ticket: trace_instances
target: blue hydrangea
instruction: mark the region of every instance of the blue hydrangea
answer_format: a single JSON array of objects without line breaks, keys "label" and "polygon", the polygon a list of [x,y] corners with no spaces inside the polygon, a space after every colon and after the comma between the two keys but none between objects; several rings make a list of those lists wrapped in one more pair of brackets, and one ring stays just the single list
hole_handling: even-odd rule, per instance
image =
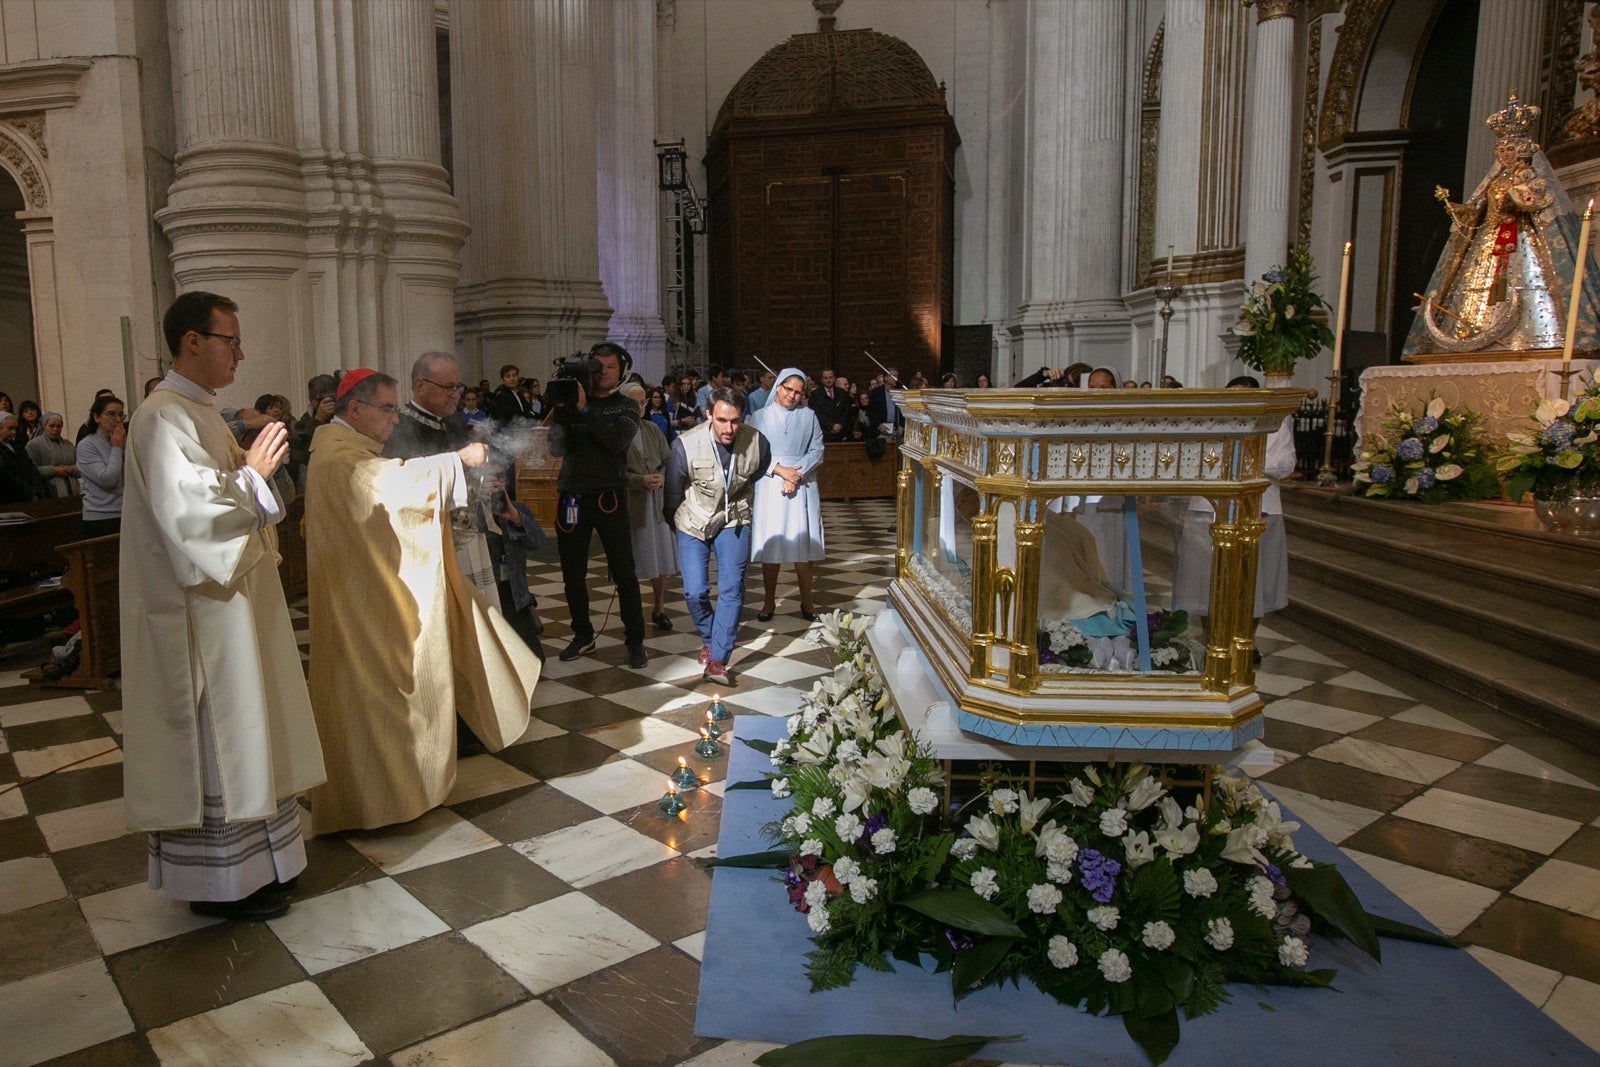
[{"label": "blue hydrangea", "polygon": [[1377,464],[1372,467],[1370,474],[1373,483],[1381,485],[1390,482],[1394,476],[1394,471],[1393,467],[1387,464]]},{"label": "blue hydrangea", "polygon": [[1429,435],[1438,429],[1439,424],[1437,419],[1430,415],[1423,415],[1412,424],[1412,435],[1419,437]]},{"label": "blue hydrangea", "polygon": [[1539,442],[1543,447],[1558,450],[1566,449],[1570,446],[1576,435],[1576,425],[1566,420],[1556,420],[1542,430],[1539,435]]},{"label": "blue hydrangea", "polygon": [[1084,849],[1079,856],[1079,864],[1081,875],[1081,885],[1090,892],[1094,899],[1103,904],[1110,902],[1114,891],[1117,877],[1123,868],[1119,862],[1091,849]]},{"label": "blue hydrangea", "polygon": [[1275,284],[1279,282],[1283,279],[1283,271],[1278,269],[1274,269],[1266,272],[1263,276],[1264,280],[1270,284]]},{"label": "blue hydrangea", "polygon": [[1436,484],[1436,476],[1434,470],[1430,467],[1425,466],[1418,471],[1416,477],[1419,491],[1430,489]]},{"label": "blue hydrangea", "polygon": [[1396,450],[1396,454],[1401,461],[1412,462],[1422,459],[1425,450],[1422,441],[1415,437],[1408,437],[1400,442]]}]

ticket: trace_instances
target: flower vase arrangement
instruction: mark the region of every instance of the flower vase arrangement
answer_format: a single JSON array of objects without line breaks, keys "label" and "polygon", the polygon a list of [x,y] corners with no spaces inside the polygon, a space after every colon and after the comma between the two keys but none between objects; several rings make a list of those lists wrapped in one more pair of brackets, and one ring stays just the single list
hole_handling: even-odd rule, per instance
[{"label": "flower vase arrangement", "polygon": [[1297,362],[1315,357],[1321,349],[1333,345],[1333,334],[1326,322],[1313,315],[1318,310],[1329,310],[1329,305],[1313,288],[1315,277],[1312,256],[1302,247],[1291,251],[1287,264],[1268,271],[1251,288],[1232,332],[1241,339],[1237,356],[1246,366],[1270,376],[1288,376]]},{"label": "flower vase arrangement", "polygon": [[[1311,931],[1347,936],[1376,958],[1378,932],[1450,945],[1439,936],[1367,915],[1334,866],[1311,862],[1294,848],[1295,824],[1249,780],[1214,768],[1199,768],[1200,782],[1171,786],[1139,763],[1083,763],[1068,781],[1049,785],[997,780],[967,798],[950,799],[937,759],[898,720],[865,640],[865,620],[836,613],[824,617],[822,639],[841,659],[836,671],[816,682],[779,743],[743,742],[768,753],[774,768],[765,782],[733,783],[731,790],[764,785],[789,804],[788,814],[767,829],[778,845],[774,852],[706,861],[707,865],[781,869],[787,899],[814,932],[806,969],[813,991],[847,986],[859,966],[891,972],[896,962],[950,973],[954,997],[1025,978],[1064,1005],[1117,1016],[1154,1065],[1162,1062],[1179,1041],[1179,1018],[1208,1014],[1229,999],[1228,982],[1326,987],[1335,972],[1309,968]],[[859,1054],[880,1053],[885,1038],[862,1036]]]},{"label": "flower vase arrangement", "polygon": [[[1058,672],[1137,670],[1137,627],[1129,621],[1125,635],[1109,638],[1089,637],[1065,618],[1040,618],[1036,639],[1040,665],[1043,670]],[[1173,673],[1194,673],[1202,669],[1205,647],[1187,636],[1188,616],[1186,610],[1150,612],[1146,615],[1152,671]]]},{"label": "flower vase arrangement", "polygon": [[1477,414],[1468,409],[1452,411],[1443,399],[1432,395],[1420,414],[1396,406],[1384,422],[1379,449],[1364,452],[1353,466],[1356,493],[1366,497],[1406,500],[1435,504],[1451,501],[1492,499],[1500,494],[1499,483]]},{"label": "flower vase arrangement", "polygon": [[1540,402],[1531,417],[1534,428],[1509,433],[1509,447],[1496,464],[1504,477],[1506,498],[1516,502],[1531,492],[1541,520],[1552,529],[1592,536],[1600,535],[1600,517],[1595,514],[1600,493],[1600,383],[1591,378],[1588,386],[1573,399],[1553,399]]}]

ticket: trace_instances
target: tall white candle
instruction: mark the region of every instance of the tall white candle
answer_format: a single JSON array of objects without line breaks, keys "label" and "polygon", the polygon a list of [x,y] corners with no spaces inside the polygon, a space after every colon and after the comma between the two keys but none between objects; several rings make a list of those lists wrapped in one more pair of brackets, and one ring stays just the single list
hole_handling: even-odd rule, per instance
[{"label": "tall white candle", "polygon": [[1569,302],[1568,314],[1563,349],[1563,364],[1570,364],[1573,355],[1575,336],[1580,305],[1582,301],[1582,288],[1586,265],[1589,236],[1595,201],[1591,198],[1583,215],[1574,271],[1574,277]]},{"label": "tall white candle", "polygon": [[1332,374],[1336,379],[1340,373],[1342,362],[1342,347],[1347,320],[1351,261],[1352,242],[1347,241],[1344,246],[1342,261],[1341,282],[1334,335]]}]

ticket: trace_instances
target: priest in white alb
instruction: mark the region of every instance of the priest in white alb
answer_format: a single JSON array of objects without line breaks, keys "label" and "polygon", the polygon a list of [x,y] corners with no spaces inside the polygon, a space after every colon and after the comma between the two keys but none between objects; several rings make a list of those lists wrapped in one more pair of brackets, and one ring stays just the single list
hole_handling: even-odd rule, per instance
[{"label": "priest in white alb", "polygon": [[334,418],[312,437],[306,499],[311,654],[310,693],[328,764],[328,782],[310,794],[313,824],[318,833],[375,828],[409,821],[442,803],[453,785],[456,769],[456,715],[462,718],[490,751],[498,751],[525,734],[540,663],[501,613],[461,574],[452,545],[451,510],[468,506],[467,469],[482,466],[489,452],[481,441],[436,456],[384,459],[383,445],[400,418],[395,378],[363,368],[346,372],[337,389]]},{"label": "priest in white alb", "polygon": [[270,422],[247,451],[241,450],[217,411],[217,391],[231,384],[243,351],[236,304],[212,293],[193,292],[178,297],[164,317],[164,333],[173,358],[172,368],[134,414],[127,438],[119,571],[124,723],[124,802],[128,828],[149,831],[148,884],[190,904],[196,914],[242,920],[271,919],[289,910],[289,886],[307,863],[295,796],[323,781],[324,767],[293,628],[279,577],[275,529],[285,510],[270,480],[287,455],[287,430]]}]

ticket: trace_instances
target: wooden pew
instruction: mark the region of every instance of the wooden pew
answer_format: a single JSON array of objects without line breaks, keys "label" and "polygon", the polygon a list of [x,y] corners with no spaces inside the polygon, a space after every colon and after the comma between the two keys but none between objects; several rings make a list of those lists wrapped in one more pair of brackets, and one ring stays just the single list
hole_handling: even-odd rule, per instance
[{"label": "wooden pew", "polygon": [[898,470],[898,442],[888,441],[882,456],[875,460],[868,457],[865,442],[831,442],[825,445],[824,461],[818,471],[819,493],[823,499],[857,499],[894,497],[897,491],[896,478]]},{"label": "wooden pew", "polygon": [[61,545],[58,550],[67,561],[67,570],[62,576],[62,586],[68,590],[78,608],[81,640],[78,669],[57,679],[47,679],[37,670],[24,672],[24,677],[37,686],[82,689],[115,689],[120,671],[120,607],[118,559],[120,550],[120,535],[113,534]]},{"label": "wooden pew", "polygon": [[67,561],[58,546],[84,539],[80,496],[0,505],[0,512],[27,515],[32,522],[0,525],[0,611],[7,620],[29,619],[71,607],[71,594],[59,585],[39,586],[39,581],[60,576],[67,569]]}]

